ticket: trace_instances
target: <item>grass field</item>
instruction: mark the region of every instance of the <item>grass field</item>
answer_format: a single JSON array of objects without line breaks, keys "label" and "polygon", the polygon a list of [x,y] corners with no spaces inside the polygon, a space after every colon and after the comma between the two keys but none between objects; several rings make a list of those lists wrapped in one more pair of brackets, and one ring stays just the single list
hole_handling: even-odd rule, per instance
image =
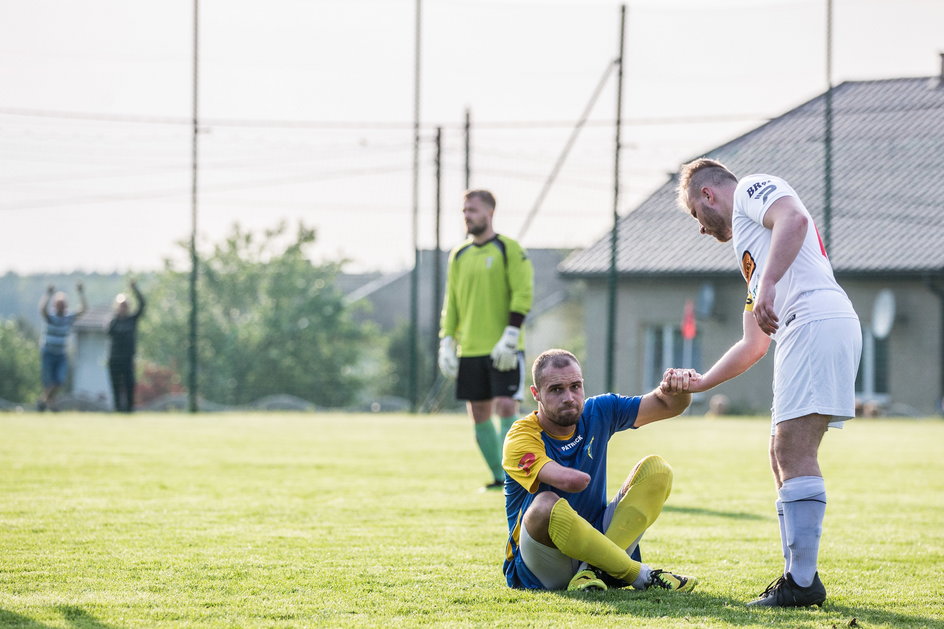
[{"label": "grass field", "polygon": [[660,452],[675,468],[674,491],[662,516],[643,540],[644,559],[652,565],[698,576],[701,582],[693,594],[620,590],[584,595],[507,589],[500,568],[506,531],[501,495],[477,491],[488,475],[473,446],[470,421],[460,416],[344,415],[180,415],[0,414],[0,626],[29,628],[409,626],[808,628],[944,627],[944,422],[937,420],[858,420],[827,435],[821,455],[829,498],[820,568],[830,596],[823,610],[748,610],[742,605],[778,575],[782,562],[766,454],[767,420],[683,418],[617,435],[611,443],[609,483],[614,490],[642,455]]}]

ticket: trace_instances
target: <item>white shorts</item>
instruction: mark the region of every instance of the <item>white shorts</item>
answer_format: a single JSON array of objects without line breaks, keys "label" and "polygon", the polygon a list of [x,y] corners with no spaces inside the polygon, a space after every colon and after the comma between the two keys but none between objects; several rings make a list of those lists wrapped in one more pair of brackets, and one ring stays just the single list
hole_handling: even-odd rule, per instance
[{"label": "white shorts", "polygon": [[[529,534],[526,526],[522,523],[519,534],[519,551],[526,566],[541,582],[544,587],[549,590],[565,590],[573,576],[582,569],[582,562],[569,557],[556,548],[547,546],[534,540]],[[611,522],[621,495],[619,492],[607,506],[603,518],[603,530],[606,530]],[[628,555],[632,555],[639,543],[639,538],[626,550]]]},{"label": "white shorts", "polygon": [[829,427],[842,428],[844,421],[855,417],[855,381],[861,355],[862,335],[859,320],[850,318],[836,318],[809,322],[801,325],[776,342],[772,410],[772,434],[777,423],[815,413],[832,417]]}]

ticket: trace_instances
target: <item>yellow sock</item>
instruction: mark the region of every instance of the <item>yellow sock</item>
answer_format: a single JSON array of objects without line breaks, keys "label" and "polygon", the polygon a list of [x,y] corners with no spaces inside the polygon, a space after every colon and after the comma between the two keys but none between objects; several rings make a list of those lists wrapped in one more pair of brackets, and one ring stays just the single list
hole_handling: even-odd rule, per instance
[{"label": "yellow sock", "polygon": [[640,461],[634,470],[630,479],[630,487],[616,506],[614,516],[604,535],[624,550],[630,547],[660,515],[663,506],[671,491],[673,474],[670,466],[660,456],[652,455]]},{"label": "yellow sock", "polygon": [[552,509],[548,529],[550,537],[559,550],[569,557],[585,562],[602,570],[615,577],[631,583],[639,576],[641,564],[633,560],[626,554],[625,549],[619,547],[575,512],[566,500],[560,498]]}]

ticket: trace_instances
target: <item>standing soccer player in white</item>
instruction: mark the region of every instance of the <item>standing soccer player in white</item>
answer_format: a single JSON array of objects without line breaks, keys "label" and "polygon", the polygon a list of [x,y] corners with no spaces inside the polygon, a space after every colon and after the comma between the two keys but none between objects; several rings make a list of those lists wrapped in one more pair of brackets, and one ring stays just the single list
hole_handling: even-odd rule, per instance
[{"label": "standing soccer player in white", "polygon": [[702,377],[691,380],[691,392],[705,391],[743,373],[764,356],[772,339],[776,341],[770,450],[770,460],[779,498],[777,504],[785,566],[783,574],[749,605],[787,607],[821,605],[827,594],[817,572],[818,551],[826,505],[825,485],[816,455],[823,436],[829,426],[841,428],[844,421],[855,416],[855,381],[861,350],[861,329],[853,306],[835,278],[825,249],[809,213],[793,189],[781,178],[762,174],[750,175],[739,181],[721,162],[703,158],[682,166],[678,188],[678,203],[700,223],[700,232],[723,242],[731,241],[749,290],[743,318],[743,336]]}]

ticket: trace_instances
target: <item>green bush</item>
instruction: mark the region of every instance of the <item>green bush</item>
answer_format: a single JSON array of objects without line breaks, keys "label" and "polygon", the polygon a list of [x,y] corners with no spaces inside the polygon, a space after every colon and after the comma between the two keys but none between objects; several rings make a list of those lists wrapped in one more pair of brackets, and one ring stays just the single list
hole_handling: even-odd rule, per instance
[{"label": "green bush", "polygon": [[41,391],[40,372],[40,358],[36,334],[20,320],[7,320],[0,322],[0,398],[12,402],[25,402],[35,400]]}]

